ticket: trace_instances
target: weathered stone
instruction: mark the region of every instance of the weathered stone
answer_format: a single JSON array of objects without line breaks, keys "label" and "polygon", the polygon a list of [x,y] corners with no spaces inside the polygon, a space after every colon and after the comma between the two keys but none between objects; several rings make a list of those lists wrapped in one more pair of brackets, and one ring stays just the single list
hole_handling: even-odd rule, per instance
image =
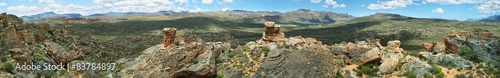
[{"label": "weathered stone", "polygon": [[346,44],[347,52],[355,51],[354,50],[356,49],[356,45],[353,43],[349,42]]},{"label": "weathered stone", "polygon": [[407,55],[403,62],[404,63],[401,67],[401,69],[405,71],[406,72],[412,71],[416,74],[417,78],[421,78],[424,77],[425,72],[426,73],[430,73],[429,70],[430,68],[431,70],[431,65],[428,64],[428,63],[420,61],[418,58],[411,56]]},{"label": "weathered stone", "polygon": [[274,22],[266,22],[265,24],[265,28],[262,39],[267,42],[271,42],[280,40],[284,39],[285,35],[284,37],[284,33],[281,33],[280,30],[280,25],[275,25]]},{"label": "weathered stone", "polygon": [[45,36],[37,34],[34,34],[34,41],[36,42],[40,42],[46,39]]},{"label": "weathered stone", "polygon": [[403,59],[403,54],[401,53],[384,53],[381,59],[382,59],[382,64],[378,67],[380,72],[383,73],[390,73],[394,71],[398,65],[399,64],[399,60],[402,59]]},{"label": "weathered stone", "polygon": [[394,40],[392,41],[388,41],[387,44],[386,48],[387,46],[387,51],[390,52],[399,52],[403,51],[399,48],[400,46],[400,41],[398,40]]},{"label": "weathered stone", "polygon": [[176,32],[176,28],[164,28],[163,31],[164,36],[163,41],[163,47],[167,47],[173,45],[174,42],[176,37],[175,38]]},{"label": "weathered stone", "polygon": [[[477,57],[480,61],[487,62],[500,63],[500,55],[497,53],[500,52],[500,38],[492,35],[488,30],[480,29],[476,29],[471,33],[470,33],[463,31],[457,33],[453,31],[444,38],[445,39],[446,49],[448,53],[457,53],[459,52],[459,48],[470,48],[470,50],[473,54],[479,56]],[[469,59],[475,61],[478,59]]]},{"label": "weathered stone", "polygon": [[482,40],[490,38],[493,34],[487,30],[483,29],[474,29],[474,30],[471,35],[471,36],[480,40]]},{"label": "weathered stone", "polygon": [[423,45],[424,49],[428,52],[438,53],[446,51],[446,46],[444,44],[436,42],[432,43],[423,43]]},{"label": "weathered stone", "polygon": [[458,47],[462,46],[466,41],[467,39],[470,35],[468,32],[462,31],[458,32],[458,33],[454,31],[450,31],[450,33],[445,36],[444,40],[446,48],[447,53],[458,53]]},{"label": "weathered stone", "polygon": [[430,52],[420,52],[419,56],[423,57],[428,60],[429,60],[430,63],[434,64],[438,64],[444,66],[456,68],[458,67],[463,68],[468,68],[472,67],[473,63],[473,62],[470,61],[461,57],[456,54],[444,54],[440,53],[438,54],[434,54]]},{"label": "weathered stone", "polygon": [[45,42],[44,45],[44,50],[46,50],[48,54],[49,57],[53,59],[56,63],[65,65],[70,62],[76,60],[83,60],[84,58],[82,53],[78,51],[72,50],[67,50],[67,48],[65,48],[57,43],[51,42]]},{"label": "weathered stone", "polygon": [[422,44],[424,48],[427,52],[433,52],[433,44],[431,43],[424,43]]},{"label": "weathered stone", "polygon": [[21,57],[22,53],[22,49],[18,48],[13,48],[15,49],[9,49],[9,53],[11,54],[11,58],[15,59],[19,59]]}]

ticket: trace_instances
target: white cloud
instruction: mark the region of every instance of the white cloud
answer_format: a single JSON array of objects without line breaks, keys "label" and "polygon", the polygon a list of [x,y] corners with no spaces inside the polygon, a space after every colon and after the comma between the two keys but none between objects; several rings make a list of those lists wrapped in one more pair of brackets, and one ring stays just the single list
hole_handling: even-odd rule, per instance
[{"label": "white cloud", "polygon": [[178,2],[179,4],[180,5],[189,3],[189,0],[174,0],[174,2]]},{"label": "white cloud", "polygon": [[441,8],[437,8],[434,10],[432,10],[432,13],[444,13],[444,10]]},{"label": "white cloud", "polygon": [[15,7],[13,6],[7,8],[7,10],[12,11],[37,11],[41,10],[39,7],[35,6],[27,6],[22,5],[18,6]]},{"label": "white cloud", "polygon": [[38,0],[38,2],[53,3],[56,1],[54,0]]},{"label": "white cloud", "polygon": [[310,0],[311,3],[320,3],[322,1],[320,0]]},{"label": "white cloud", "polygon": [[72,13],[79,13],[83,15],[87,15],[99,13],[116,12],[155,12],[163,10],[181,11],[185,11],[189,10],[182,7],[173,5],[170,1],[166,0],[93,0],[93,2],[97,5],[89,6],[85,6],[74,4],[63,5],[55,3],[48,4],[48,5],[43,7],[37,6],[26,6],[22,5],[18,6],[12,6],[8,7],[9,14],[10,13],[12,13],[20,16],[25,15],[32,15],[44,12],[48,12],[52,11],[59,14]]},{"label": "white cloud", "polygon": [[193,7],[196,9],[190,10],[187,11],[192,12],[199,12],[210,11],[207,9],[204,10],[196,6]]},{"label": "white cloud", "polygon": [[0,2],[0,6],[7,6],[7,3],[3,2]]},{"label": "white cloud", "polygon": [[229,11],[231,9],[227,8],[224,8],[220,9],[220,11]]},{"label": "white cloud", "polygon": [[471,3],[481,3],[487,0],[426,0],[424,1],[428,3],[443,4],[456,4]]},{"label": "white cloud", "polygon": [[393,0],[389,1],[380,2],[377,4],[369,4],[367,7],[368,9],[373,10],[391,9],[395,9],[403,7],[407,7],[405,6],[414,4],[412,0]]},{"label": "white cloud", "polygon": [[488,1],[484,3],[480,4],[481,5],[474,7],[481,13],[499,13],[500,11],[500,0],[491,0],[493,1]]},{"label": "white cloud", "polygon": [[332,0],[325,0],[325,5],[323,5],[323,7],[328,8],[330,6],[333,8],[343,8],[347,6],[344,4],[338,4],[336,1]]},{"label": "white cloud", "polygon": [[202,0],[202,3],[205,4],[212,4],[213,2],[213,0]]},{"label": "white cloud", "polygon": [[232,0],[223,0],[223,3],[232,3],[234,1]]}]

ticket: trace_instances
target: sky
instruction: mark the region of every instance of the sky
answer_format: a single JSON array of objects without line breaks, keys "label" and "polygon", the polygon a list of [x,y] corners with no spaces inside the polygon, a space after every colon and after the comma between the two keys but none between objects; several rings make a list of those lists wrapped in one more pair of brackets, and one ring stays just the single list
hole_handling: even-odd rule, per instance
[{"label": "sky", "polygon": [[20,16],[31,15],[47,12],[54,12],[60,14],[75,13],[79,13],[83,15],[87,15],[100,13],[117,12],[146,12],[169,11],[186,11],[195,12],[214,11],[237,10],[262,11],[278,11],[282,12],[293,11],[299,9],[308,9],[322,11],[329,11],[339,13],[347,13],[357,17],[367,16],[377,13],[393,13],[407,16],[423,18],[437,18],[457,20],[475,19],[479,19],[498,14],[500,13],[500,0],[0,0],[0,11]]}]

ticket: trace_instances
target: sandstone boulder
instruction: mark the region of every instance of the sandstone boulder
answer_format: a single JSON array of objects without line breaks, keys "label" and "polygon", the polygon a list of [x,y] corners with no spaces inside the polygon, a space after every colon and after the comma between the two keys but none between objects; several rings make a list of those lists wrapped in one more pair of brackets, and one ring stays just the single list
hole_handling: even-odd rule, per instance
[{"label": "sandstone boulder", "polygon": [[388,52],[398,52],[399,53],[403,51],[401,50],[403,49],[399,48],[401,43],[400,42],[399,40],[392,40],[394,41],[389,41],[387,42],[387,46],[386,47],[388,48],[386,48]]},{"label": "sandstone boulder", "polygon": [[280,40],[284,39],[285,35],[284,37],[284,33],[281,33],[280,30],[280,25],[275,25],[274,22],[266,22],[265,24],[265,28],[262,39],[263,40],[267,42],[271,42]]},{"label": "sandstone boulder", "polygon": [[405,56],[401,53],[384,53],[381,59],[383,60],[381,62],[383,63],[377,68],[379,68],[379,72],[384,73],[390,73],[394,71],[398,65],[400,61],[400,59],[403,59],[404,57]]},{"label": "sandstone boulder", "polygon": [[163,39],[163,47],[167,47],[173,45],[174,42],[176,37],[175,38],[176,32],[176,28],[164,28],[163,31],[164,38]]}]

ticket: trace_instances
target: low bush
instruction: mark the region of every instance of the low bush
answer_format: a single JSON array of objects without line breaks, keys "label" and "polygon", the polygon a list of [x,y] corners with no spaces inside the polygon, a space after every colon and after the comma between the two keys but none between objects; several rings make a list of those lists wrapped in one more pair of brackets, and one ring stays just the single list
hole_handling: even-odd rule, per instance
[{"label": "low bush", "polygon": [[193,64],[196,64],[200,61],[196,58],[192,59]]},{"label": "low bush", "polygon": [[410,78],[416,78],[417,76],[414,71],[410,71],[405,73],[405,77]]},{"label": "low bush", "polygon": [[461,47],[460,48],[458,54],[459,55],[466,59],[476,62],[476,63],[481,62],[478,58],[478,56],[471,51],[468,47],[464,46],[463,46]]}]

